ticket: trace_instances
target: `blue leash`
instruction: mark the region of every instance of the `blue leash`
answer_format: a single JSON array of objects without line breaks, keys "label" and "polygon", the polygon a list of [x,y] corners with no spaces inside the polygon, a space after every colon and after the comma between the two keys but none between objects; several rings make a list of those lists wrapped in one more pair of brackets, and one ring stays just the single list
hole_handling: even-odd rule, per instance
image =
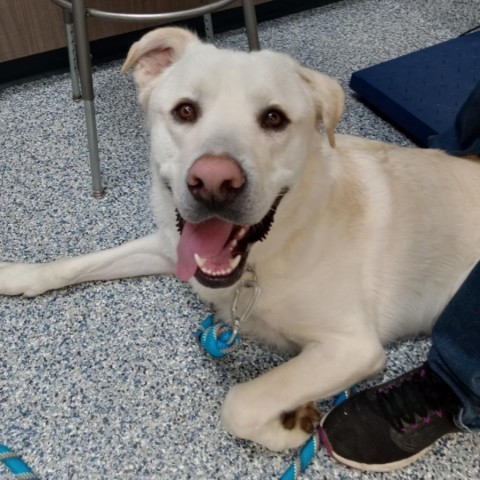
[{"label": "blue leash", "polygon": [[40,477],[34,473],[26,463],[16,454],[12,450],[5,446],[0,444],[0,462],[4,463],[6,466],[17,479],[30,480],[40,480]]},{"label": "blue leash", "polygon": [[[221,321],[215,322],[213,314],[209,314],[194,333],[200,344],[209,354],[215,358],[221,358],[230,353],[238,347],[240,339],[236,328],[232,328],[227,324]],[[300,474],[303,473],[315,456],[321,445],[318,429],[304,445],[301,449],[295,460],[285,472],[279,480],[297,480]],[[350,397],[353,389],[346,389],[334,398],[333,406],[337,406]]]}]

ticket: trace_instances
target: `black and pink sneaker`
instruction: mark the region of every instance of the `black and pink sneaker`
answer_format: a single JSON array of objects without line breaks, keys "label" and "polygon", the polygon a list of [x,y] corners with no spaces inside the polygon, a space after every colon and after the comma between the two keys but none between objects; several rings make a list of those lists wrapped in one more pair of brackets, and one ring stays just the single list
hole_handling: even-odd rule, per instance
[{"label": "black and pink sneaker", "polygon": [[329,454],[341,463],[351,467],[367,471],[386,472],[405,467],[425,454],[436,440],[448,434],[461,431],[453,421],[460,411],[460,402],[445,382],[438,377],[425,363],[424,365],[380,386],[361,391],[330,411],[323,419],[320,427],[320,436]]}]

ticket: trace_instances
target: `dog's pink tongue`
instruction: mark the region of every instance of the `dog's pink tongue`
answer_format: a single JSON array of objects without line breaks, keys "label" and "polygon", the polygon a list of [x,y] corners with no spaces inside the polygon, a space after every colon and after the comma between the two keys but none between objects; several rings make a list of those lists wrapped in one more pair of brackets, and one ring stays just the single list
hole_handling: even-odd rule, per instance
[{"label": "dog's pink tongue", "polygon": [[220,254],[224,248],[233,230],[234,224],[218,219],[212,219],[196,224],[185,223],[177,249],[177,258],[176,274],[182,281],[188,281],[194,274],[197,268],[197,265],[194,258],[195,253],[205,258],[211,258]]}]

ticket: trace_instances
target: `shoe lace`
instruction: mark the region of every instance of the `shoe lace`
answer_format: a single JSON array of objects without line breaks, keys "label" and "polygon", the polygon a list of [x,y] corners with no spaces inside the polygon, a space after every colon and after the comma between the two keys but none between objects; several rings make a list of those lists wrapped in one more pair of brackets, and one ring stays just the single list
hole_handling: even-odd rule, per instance
[{"label": "shoe lace", "polygon": [[403,378],[397,383],[392,383],[378,388],[376,392],[377,404],[384,417],[393,428],[399,432],[406,431],[405,424],[415,427],[418,423],[419,417],[424,423],[431,423],[432,416],[441,417],[455,411],[456,403],[453,395],[444,384],[433,372],[427,370],[427,367],[423,367],[417,371],[413,371],[411,375]]}]

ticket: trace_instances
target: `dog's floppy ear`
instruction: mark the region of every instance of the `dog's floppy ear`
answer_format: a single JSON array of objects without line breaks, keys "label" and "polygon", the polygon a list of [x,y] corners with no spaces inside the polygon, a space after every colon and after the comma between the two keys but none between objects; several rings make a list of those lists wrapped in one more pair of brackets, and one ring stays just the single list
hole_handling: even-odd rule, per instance
[{"label": "dog's floppy ear", "polygon": [[139,102],[145,108],[152,89],[152,81],[156,78],[170,65],[179,59],[185,52],[189,46],[200,43],[199,38],[193,33],[185,29],[172,27],[159,28],[146,34],[138,41],[131,46],[126,59],[121,69],[122,74],[126,73],[131,67],[134,67],[134,78],[139,90]]},{"label": "dog's floppy ear", "polygon": [[306,68],[300,68],[300,76],[305,81],[311,92],[317,115],[317,128],[321,128],[322,122],[323,124],[331,147],[335,147],[335,142],[334,131],[343,113],[344,107],[344,93],[342,88],[336,80],[328,76]]}]

